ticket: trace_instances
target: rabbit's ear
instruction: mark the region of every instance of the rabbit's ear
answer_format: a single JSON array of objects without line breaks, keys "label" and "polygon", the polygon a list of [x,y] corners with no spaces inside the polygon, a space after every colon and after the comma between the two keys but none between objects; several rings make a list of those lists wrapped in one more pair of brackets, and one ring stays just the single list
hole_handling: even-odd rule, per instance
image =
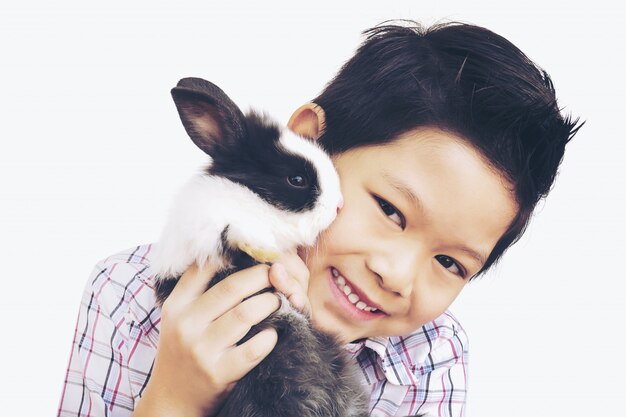
[{"label": "rabbit's ear", "polygon": [[198,78],[183,78],[171,91],[172,96],[183,124],[192,141],[207,154],[211,155],[218,149],[228,148],[234,145],[244,137],[244,115],[231,99],[218,87],[208,81]]}]

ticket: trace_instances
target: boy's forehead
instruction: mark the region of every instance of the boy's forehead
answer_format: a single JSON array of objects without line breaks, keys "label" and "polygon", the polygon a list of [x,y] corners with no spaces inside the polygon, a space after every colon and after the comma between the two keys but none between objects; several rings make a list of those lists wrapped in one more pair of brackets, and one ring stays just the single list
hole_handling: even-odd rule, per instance
[{"label": "boy's forehead", "polygon": [[509,192],[514,198],[515,188],[502,171],[495,167],[493,163],[475,146],[467,139],[458,134],[435,127],[423,126],[405,132],[389,142],[380,146],[376,151],[380,155],[387,158],[404,158],[409,159],[418,157],[431,157],[430,161],[436,161],[438,154],[445,153],[445,159],[453,164],[462,163],[468,160],[466,156],[471,155],[471,159],[475,162],[474,166],[467,166],[466,170],[470,171],[479,165],[493,174]]}]

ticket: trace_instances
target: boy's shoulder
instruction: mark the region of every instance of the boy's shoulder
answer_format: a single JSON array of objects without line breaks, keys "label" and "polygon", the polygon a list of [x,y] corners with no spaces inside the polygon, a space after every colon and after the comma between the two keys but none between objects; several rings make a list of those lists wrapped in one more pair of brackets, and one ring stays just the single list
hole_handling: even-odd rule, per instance
[{"label": "boy's shoulder", "polygon": [[111,318],[119,314],[129,314],[133,316],[145,315],[156,307],[156,300],[153,277],[150,267],[152,255],[155,249],[155,244],[144,244],[120,251],[100,260],[95,265],[86,288],[85,295],[92,297],[97,301],[99,308]]},{"label": "boy's shoulder", "polygon": [[150,268],[152,257],[155,251],[155,244],[146,244],[136,246],[117,252],[102,259],[96,263],[94,273],[105,274],[109,280],[113,280],[116,284],[127,285],[130,280],[137,279],[152,285],[153,278]]},{"label": "boy's shoulder", "polygon": [[120,251],[101,259],[97,264],[105,266],[112,266],[118,264],[124,264],[138,266],[149,267],[152,260],[152,255],[157,244],[150,243],[131,247]]},{"label": "boy's shoulder", "polygon": [[394,337],[390,338],[390,342],[398,351],[403,353],[417,363],[424,363],[429,362],[445,366],[450,365],[450,362],[455,362],[468,354],[469,342],[467,334],[458,319],[449,311],[447,310],[434,320],[425,324],[420,328],[408,335],[400,337]]}]

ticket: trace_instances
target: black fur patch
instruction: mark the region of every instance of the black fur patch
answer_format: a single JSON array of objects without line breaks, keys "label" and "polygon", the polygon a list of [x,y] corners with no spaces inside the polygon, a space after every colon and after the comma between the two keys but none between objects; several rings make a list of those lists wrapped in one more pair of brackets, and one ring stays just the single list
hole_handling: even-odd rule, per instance
[{"label": "black fur patch", "polygon": [[177,282],[179,281],[180,277],[174,277],[170,278],[162,279],[156,281],[155,287],[155,291],[158,305],[162,306],[163,303],[172,292]]},{"label": "black fur patch", "polygon": [[[304,157],[290,153],[277,145],[280,135],[280,129],[273,123],[252,112],[245,119],[245,134],[239,147],[224,147],[215,151],[220,154],[213,156],[213,165],[207,169],[207,174],[220,176],[245,186],[257,194],[266,201],[279,208],[293,212],[312,210],[320,194],[318,174],[312,163]],[[308,186],[301,188],[295,187],[289,183],[288,178],[299,175],[306,179]]]}]

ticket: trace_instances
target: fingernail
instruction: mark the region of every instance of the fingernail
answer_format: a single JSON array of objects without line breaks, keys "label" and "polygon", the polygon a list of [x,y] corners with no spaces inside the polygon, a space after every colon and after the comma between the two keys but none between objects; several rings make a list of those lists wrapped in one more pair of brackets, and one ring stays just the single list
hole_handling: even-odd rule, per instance
[{"label": "fingernail", "polygon": [[304,303],[302,299],[303,298],[298,295],[297,294],[291,297],[291,303],[297,310],[302,311],[304,308]]}]

